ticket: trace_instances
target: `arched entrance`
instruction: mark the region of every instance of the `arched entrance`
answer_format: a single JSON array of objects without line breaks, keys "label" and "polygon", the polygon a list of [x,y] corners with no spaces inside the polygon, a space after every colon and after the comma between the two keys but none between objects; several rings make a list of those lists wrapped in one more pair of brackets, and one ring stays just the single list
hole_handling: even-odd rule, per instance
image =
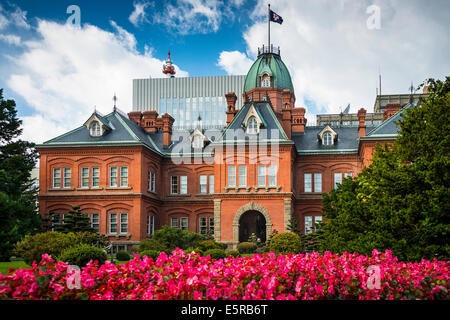
[{"label": "arched entrance", "polygon": [[251,210],[253,211],[248,211],[243,214],[240,218],[239,223],[239,242],[249,241],[249,237],[254,233],[258,239],[262,242],[266,242],[266,220],[262,214],[255,210]]},{"label": "arched entrance", "polygon": [[[255,232],[258,228],[260,236],[265,236],[265,239],[261,239],[261,241],[266,241],[270,238],[272,231],[273,225],[268,211],[262,206],[252,201],[245,205],[240,208],[237,212],[234,218],[232,227],[233,229],[233,243],[234,247],[241,241],[246,241],[251,234],[250,228],[254,227]],[[247,224],[247,235],[248,233],[247,239],[241,240],[241,239],[246,237],[244,233],[244,225],[241,229],[241,224]],[[260,229],[264,230],[265,226],[265,232]]]}]

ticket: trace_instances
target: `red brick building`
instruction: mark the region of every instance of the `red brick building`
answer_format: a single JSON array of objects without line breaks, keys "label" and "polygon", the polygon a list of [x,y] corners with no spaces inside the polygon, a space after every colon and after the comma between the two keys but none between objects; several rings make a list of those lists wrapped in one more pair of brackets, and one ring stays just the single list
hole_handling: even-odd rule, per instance
[{"label": "red brick building", "polygon": [[216,240],[234,246],[254,233],[264,241],[274,231],[285,232],[290,218],[295,216],[304,232],[314,232],[314,223],[322,219],[321,206],[322,192],[328,192],[345,178],[355,176],[369,163],[376,143],[393,141],[398,133],[394,122],[408,106],[390,105],[384,122],[377,127],[365,126],[365,109],[358,110],[359,127],[306,126],[305,109],[296,105],[295,94],[288,70],[277,52],[262,52],[249,71],[244,86],[244,105],[237,106],[235,93],[227,94],[227,126],[221,130],[204,130],[200,120],[195,131],[173,131],[174,119],[168,114],[158,115],[156,111],[130,112],[127,116],[115,108],[113,112],[104,116],[94,112],[82,126],[38,146],[40,157],[40,185],[39,204],[41,213],[65,213],[75,204],[90,215],[92,224],[100,233],[107,234],[117,250],[125,249],[151,234],[164,224],[196,232],[213,235]]}]

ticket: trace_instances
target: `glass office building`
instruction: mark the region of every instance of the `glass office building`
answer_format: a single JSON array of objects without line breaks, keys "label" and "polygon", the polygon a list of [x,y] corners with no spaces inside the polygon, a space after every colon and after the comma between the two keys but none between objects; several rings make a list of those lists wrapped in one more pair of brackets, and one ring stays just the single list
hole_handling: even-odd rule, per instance
[{"label": "glass office building", "polygon": [[175,120],[173,128],[194,128],[199,115],[202,120],[202,124],[203,128],[222,127],[226,125],[226,101],[225,94],[229,92],[235,92],[238,98],[236,105],[239,108],[243,103],[242,93],[245,79],[245,75],[239,75],[235,76],[221,76],[199,77],[172,78],[140,79],[133,79],[133,111],[142,111],[155,110],[161,115],[168,112]]}]

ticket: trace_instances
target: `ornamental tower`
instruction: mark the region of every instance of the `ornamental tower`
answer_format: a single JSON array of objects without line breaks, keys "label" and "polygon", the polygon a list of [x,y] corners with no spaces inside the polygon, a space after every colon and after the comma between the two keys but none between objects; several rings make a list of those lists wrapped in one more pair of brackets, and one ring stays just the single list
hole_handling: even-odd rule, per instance
[{"label": "ornamental tower", "polygon": [[163,66],[163,70],[162,72],[166,75],[171,78],[174,78],[175,76],[176,71],[171,59],[171,54],[169,50],[168,52],[168,58],[165,62]]}]

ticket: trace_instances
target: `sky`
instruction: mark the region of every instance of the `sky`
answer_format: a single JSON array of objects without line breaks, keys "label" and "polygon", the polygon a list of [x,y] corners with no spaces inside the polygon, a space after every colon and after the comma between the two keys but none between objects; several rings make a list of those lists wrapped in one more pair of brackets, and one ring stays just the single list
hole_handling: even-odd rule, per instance
[{"label": "sky", "polygon": [[[4,88],[3,97],[16,100],[19,117],[23,120],[23,139],[41,143],[82,125],[95,109],[105,114],[112,111],[114,94],[116,94],[118,108],[125,112],[131,111],[132,99],[132,78],[163,77],[162,66],[169,50],[179,76],[245,75],[256,58],[258,48],[267,43],[267,0],[171,0],[167,1],[53,0],[0,0],[0,88]],[[450,74],[450,0],[270,0],[271,9],[283,18],[283,24],[271,23],[271,43],[280,47],[282,59],[290,71],[296,97],[296,107],[306,107],[308,124],[315,123],[315,114],[338,113],[350,104],[350,112],[355,112],[362,107],[372,112],[381,73],[382,80],[381,89],[383,94],[408,93],[411,82],[416,87],[428,78],[442,79]]]}]

